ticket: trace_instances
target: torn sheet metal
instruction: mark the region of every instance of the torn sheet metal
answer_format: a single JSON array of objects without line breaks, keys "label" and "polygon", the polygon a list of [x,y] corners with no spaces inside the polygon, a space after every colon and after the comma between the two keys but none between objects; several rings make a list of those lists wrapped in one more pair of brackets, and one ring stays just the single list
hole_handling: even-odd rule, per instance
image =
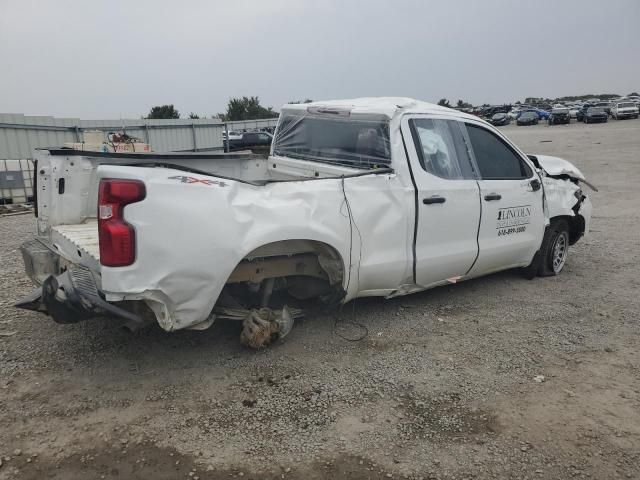
[{"label": "torn sheet metal", "polygon": [[592,209],[592,205],[590,200],[582,191],[579,184],[575,183],[568,179],[556,178],[544,175],[543,180],[546,200],[546,204],[549,218],[564,216],[573,217],[579,214],[583,218],[585,224],[584,233],[585,235],[589,232]]},{"label": "torn sheet metal", "polygon": [[407,243],[413,224],[413,194],[402,181],[404,177],[391,173],[367,175],[342,179],[330,178],[271,183],[258,186],[234,180],[225,181],[225,186],[197,182],[186,184],[169,179],[176,174],[170,169],[101,165],[98,169],[99,178],[127,178],[143,180],[147,193],[145,201],[126,206],[125,217],[138,233],[136,240],[137,259],[134,264],[124,267],[101,267],[102,287],[108,299],[145,300],[156,314],[161,327],[169,331],[190,327],[207,319],[223,287],[238,264],[254,250],[274,242],[303,239],[322,243],[335,251],[341,260],[343,271],[341,288],[346,290],[345,303],[363,291],[402,284],[412,270],[411,248]]},{"label": "torn sheet metal", "polygon": [[586,180],[586,179],[580,170],[570,162],[561,158],[543,155],[535,155],[535,156],[541,167],[548,176],[567,176],[582,182],[588,186],[594,191],[598,191],[598,189]]}]

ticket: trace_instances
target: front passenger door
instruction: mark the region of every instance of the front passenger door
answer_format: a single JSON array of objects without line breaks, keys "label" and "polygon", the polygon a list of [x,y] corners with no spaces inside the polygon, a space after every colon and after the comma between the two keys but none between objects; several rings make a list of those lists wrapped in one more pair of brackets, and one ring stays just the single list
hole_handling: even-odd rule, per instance
[{"label": "front passenger door", "polygon": [[528,265],[541,245],[545,227],[544,223],[543,194],[539,178],[522,156],[510,145],[487,127],[472,123],[466,123],[466,138],[471,146],[472,156],[480,177],[479,182],[481,203],[481,220],[478,238],[479,254],[477,260],[469,274],[475,276],[515,267]]}]

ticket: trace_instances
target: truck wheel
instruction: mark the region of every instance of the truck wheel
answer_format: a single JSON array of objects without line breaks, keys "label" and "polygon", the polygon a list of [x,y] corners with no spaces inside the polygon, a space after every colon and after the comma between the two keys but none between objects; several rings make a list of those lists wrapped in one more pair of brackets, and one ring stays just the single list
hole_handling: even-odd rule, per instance
[{"label": "truck wheel", "polygon": [[568,255],[569,241],[569,227],[567,221],[562,218],[557,220],[553,220],[545,232],[540,252],[541,256],[538,272],[538,276],[551,276],[558,275],[562,270],[565,264]]}]

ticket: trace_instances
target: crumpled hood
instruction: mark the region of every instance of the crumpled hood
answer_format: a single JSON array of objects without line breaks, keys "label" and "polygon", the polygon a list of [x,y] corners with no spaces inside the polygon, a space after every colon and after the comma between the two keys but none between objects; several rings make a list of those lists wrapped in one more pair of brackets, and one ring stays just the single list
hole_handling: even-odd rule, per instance
[{"label": "crumpled hood", "polygon": [[535,155],[541,168],[550,176],[555,176],[566,175],[577,180],[581,181],[597,192],[597,188],[588,182],[580,170],[570,162],[558,157],[543,155]]}]

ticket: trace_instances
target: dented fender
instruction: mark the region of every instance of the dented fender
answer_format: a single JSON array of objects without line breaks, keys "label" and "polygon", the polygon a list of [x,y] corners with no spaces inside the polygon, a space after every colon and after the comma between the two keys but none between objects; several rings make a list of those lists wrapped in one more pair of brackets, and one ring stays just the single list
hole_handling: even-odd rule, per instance
[{"label": "dented fender", "polygon": [[585,177],[579,169],[569,161],[557,157],[542,155],[536,155],[534,160],[538,165],[541,171],[545,193],[546,210],[549,219],[561,216],[572,217],[581,216],[584,221],[584,234],[588,233],[591,218],[592,206],[590,199],[583,190],[582,183],[597,192],[596,187],[587,181]]}]

